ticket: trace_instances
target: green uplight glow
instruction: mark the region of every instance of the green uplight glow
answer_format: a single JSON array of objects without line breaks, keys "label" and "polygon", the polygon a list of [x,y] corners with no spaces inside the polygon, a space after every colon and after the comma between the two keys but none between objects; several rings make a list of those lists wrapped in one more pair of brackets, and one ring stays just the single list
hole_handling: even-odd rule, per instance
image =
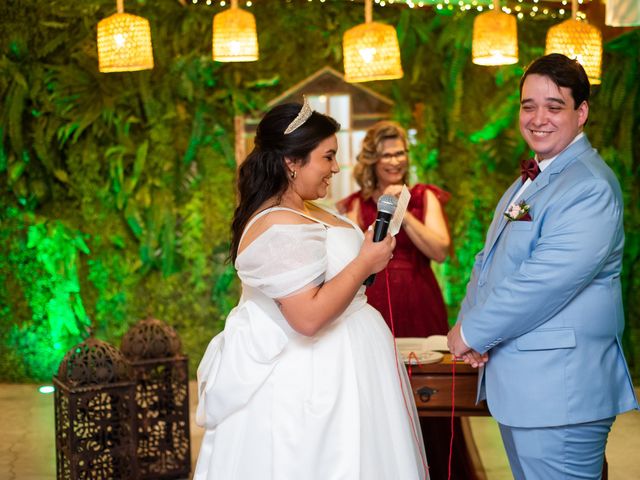
[{"label": "green uplight glow", "polygon": [[53,386],[49,385],[45,385],[38,388],[38,391],[43,394],[49,394],[54,392],[55,390],[55,388]]}]

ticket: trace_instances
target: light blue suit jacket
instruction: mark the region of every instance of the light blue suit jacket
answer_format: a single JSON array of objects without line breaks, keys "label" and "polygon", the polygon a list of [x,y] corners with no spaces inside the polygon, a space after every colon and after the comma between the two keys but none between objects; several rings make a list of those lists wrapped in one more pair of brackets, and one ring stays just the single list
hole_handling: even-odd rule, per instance
[{"label": "light blue suit jacket", "polygon": [[624,324],[620,277],[624,244],[622,195],[619,184],[613,173],[584,136],[568,147],[529,185],[520,198],[530,205],[531,221],[507,221],[503,214],[521,185],[519,178],[501,198],[489,229],[483,250],[478,254],[458,319],[469,346],[479,352],[489,352],[489,362],[479,373],[478,400],[486,398],[491,413],[499,423],[516,427],[542,427],[582,423],[610,417],[638,406],[620,342]]}]

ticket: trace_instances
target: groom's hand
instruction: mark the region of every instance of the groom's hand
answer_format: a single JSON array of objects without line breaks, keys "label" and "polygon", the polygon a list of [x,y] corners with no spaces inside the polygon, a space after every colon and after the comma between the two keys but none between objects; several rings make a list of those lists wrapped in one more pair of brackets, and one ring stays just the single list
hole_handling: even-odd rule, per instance
[{"label": "groom's hand", "polygon": [[488,361],[488,353],[481,354],[476,351],[471,349],[464,341],[460,332],[460,324],[456,324],[450,331],[447,336],[448,340],[448,346],[451,353],[457,358],[462,358],[465,362],[475,368],[483,367]]},{"label": "groom's hand", "polygon": [[461,356],[464,359],[465,363],[470,364],[473,368],[477,368],[482,367],[488,362],[489,357],[488,353],[481,354],[474,350],[470,350]]},{"label": "groom's hand", "polygon": [[460,331],[461,326],[458,322],[449,332],[447,336],[448,347],[451,353],[456,357],[462,357],[466,353],[470,351],[470,348],[465,343],[462,338]]}]

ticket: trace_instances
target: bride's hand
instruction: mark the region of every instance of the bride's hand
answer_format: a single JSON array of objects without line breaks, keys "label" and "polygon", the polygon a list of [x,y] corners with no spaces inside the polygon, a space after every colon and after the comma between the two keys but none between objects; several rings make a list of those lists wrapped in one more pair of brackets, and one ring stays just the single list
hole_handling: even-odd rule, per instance
[{"label": "bride's hand", "polygon": [[392,257],[392,253],[395,247],[396,241],[394,237],[388,234],[385,238],[378,242],[373,242],[373,229],[368,229],[365,234],[365,239],[362,245],[359,255],[362,261],[364,261],[370,270],[371,273],[377,273],[385,268],[387,264]]}]

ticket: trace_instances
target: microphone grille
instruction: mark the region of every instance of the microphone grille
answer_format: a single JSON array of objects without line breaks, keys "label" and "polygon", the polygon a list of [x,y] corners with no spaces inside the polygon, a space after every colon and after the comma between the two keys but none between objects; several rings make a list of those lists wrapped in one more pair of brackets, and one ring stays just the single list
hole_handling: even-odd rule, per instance
[{"label": "microphone grille", "polygon": [[397,198],[392,195],[387,194],[381,196],[378,201],[377,206],[378,211],[393,215],[397,206]]}]

